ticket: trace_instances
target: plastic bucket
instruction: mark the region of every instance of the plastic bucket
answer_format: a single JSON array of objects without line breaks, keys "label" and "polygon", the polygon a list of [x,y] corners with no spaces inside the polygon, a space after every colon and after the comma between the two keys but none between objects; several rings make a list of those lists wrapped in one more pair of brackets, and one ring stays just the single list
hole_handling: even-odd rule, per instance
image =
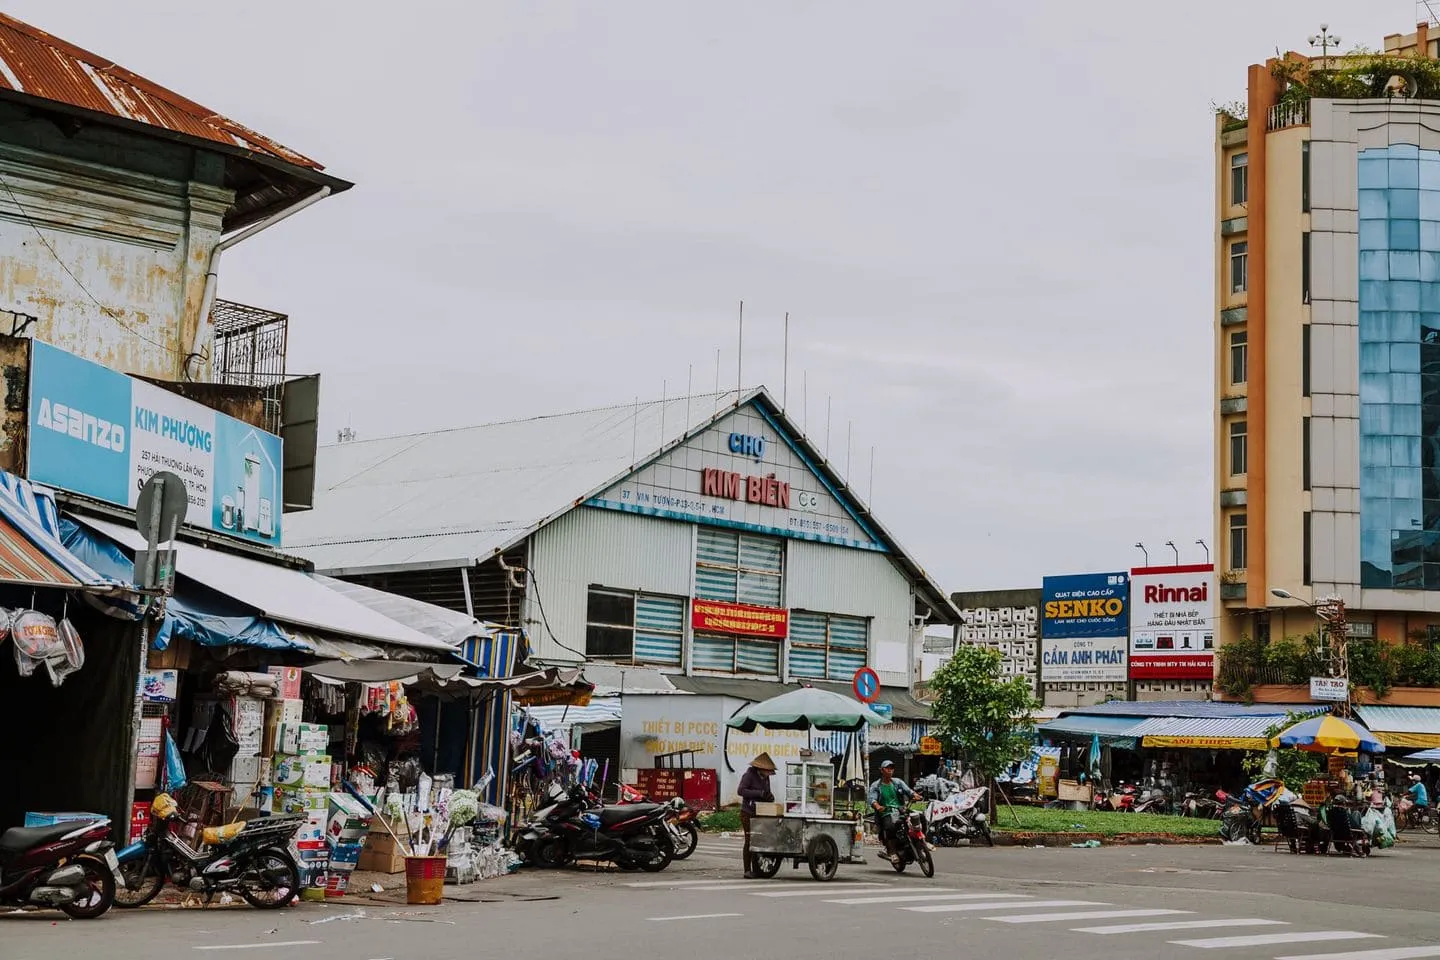
[{"label": "plastic bucket", "polygon": [[423,857],[414,856],[405,858],[407,891],[407,905],[437,905],[442,903],[447,861],[447,856],[437,856]]}]

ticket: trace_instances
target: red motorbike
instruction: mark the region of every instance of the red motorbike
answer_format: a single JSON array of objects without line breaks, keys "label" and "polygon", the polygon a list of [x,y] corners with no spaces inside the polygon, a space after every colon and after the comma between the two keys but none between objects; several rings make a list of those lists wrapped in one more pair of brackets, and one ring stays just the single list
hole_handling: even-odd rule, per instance
[{"label": "red motorbike", "polygon": [[72,821],[53,826],[8,829],[0,837],[0,906],[56,908],[73,918],[92,919],[103,915],[113,904],[120,871],[113,844],[110,840],[111,826],[108,817],[96,820]]}]

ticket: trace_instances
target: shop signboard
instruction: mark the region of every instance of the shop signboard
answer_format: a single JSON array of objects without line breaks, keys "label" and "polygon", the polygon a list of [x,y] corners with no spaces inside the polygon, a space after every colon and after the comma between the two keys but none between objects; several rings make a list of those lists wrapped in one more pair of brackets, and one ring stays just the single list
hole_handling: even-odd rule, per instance
[{"label": "shop signboard", "polygon": [[921,738],[919,746],[921,755],[926,756],[940,756],[943,752],[941,741],[937,738],[930,736],[926,736]]},{"label": "shop signboard", "polygon": [[1318,677],[1310,677],[1310,695],[1312,700],[1319,701],[1345,701],[1348,696],[1348,681],[1344,678]]},{"label": "shop signboard", "polygon": [[1209,680],[1213,675],[1214,623],[1214,567],[1209,564],[1132,569],[1130,581],[1130,676],[1134,679],[1182,680],[1186,679]]},{"label": "shop signboard", "polygon": [[692,603],[692,626],[695,631],[783,639],[788,636],[788,611],[784,609],[709,600],[695,599]]},{"label": "shop signboard", "polygon": [[145,482],[157,471],[170,470],[184,481],[189,497],[186,524],[272,546],[281,543],[283,441],[274,435],[144,381],[133,378],[36,340],[32,345],[30,380],[28,476],[32,481],[132,509]]},{"label": "shop signboard", "polygon": [[1041,681],[1045,683],[1090,682],[1122,682],[1127,678],[1126,655],[1129,616],[1128,601],[1128,575],[1114,572],[1046,577],[1043,581],[1041,619]]}]

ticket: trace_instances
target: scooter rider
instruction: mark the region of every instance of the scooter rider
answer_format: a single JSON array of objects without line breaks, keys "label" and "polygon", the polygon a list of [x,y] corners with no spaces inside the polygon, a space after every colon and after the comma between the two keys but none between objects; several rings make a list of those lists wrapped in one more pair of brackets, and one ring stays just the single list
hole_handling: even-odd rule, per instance
[{"label": "scooter rider", "polygon": [[904,820],[900,813],[908,803],[917,798],[917,794],[902,780],[894,777],[894,763],[886,759],[880,766],[881,777],[868,787],[867,798],[876,816],[877,832],[889,858],[894,861],[899,857],[894,851],[891,833]]}]

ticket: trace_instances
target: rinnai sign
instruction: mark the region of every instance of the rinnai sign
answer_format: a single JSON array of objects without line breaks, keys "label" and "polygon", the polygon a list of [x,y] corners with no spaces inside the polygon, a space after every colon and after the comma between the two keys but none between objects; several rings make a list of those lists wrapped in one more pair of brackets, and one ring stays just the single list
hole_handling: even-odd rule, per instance
[{"label": "rinnai sign", "polygon": [[1043,582],[1041,620],[1041,681],[1045,683],[1090,682],[1123,682],[1127,679],[1126,652],[1128,641],[1128,576],[1122,572],[1045,577]]},{"label": "rinnai sign", "polygon": [[696,631],[761,637],[773,639],[785,639],[788,634],[788,610],[743,604],[694,599],[692,603],[692,628]]},{"label": "rinnai sign", "polygon": [[1130,676],[1135,679],[1210,679],[1213,675],[1214,569],[1211,564],[1137,568],[1131,571],[1131,607]]},{"label": "rinnai sign", "polygon": [[702,471],[702,495],[742,501],[789,510],[791,506],[791,485],[787,482],[777,480],[774,474],[766,476],[742,476],[740,473],[705,467]]}]

